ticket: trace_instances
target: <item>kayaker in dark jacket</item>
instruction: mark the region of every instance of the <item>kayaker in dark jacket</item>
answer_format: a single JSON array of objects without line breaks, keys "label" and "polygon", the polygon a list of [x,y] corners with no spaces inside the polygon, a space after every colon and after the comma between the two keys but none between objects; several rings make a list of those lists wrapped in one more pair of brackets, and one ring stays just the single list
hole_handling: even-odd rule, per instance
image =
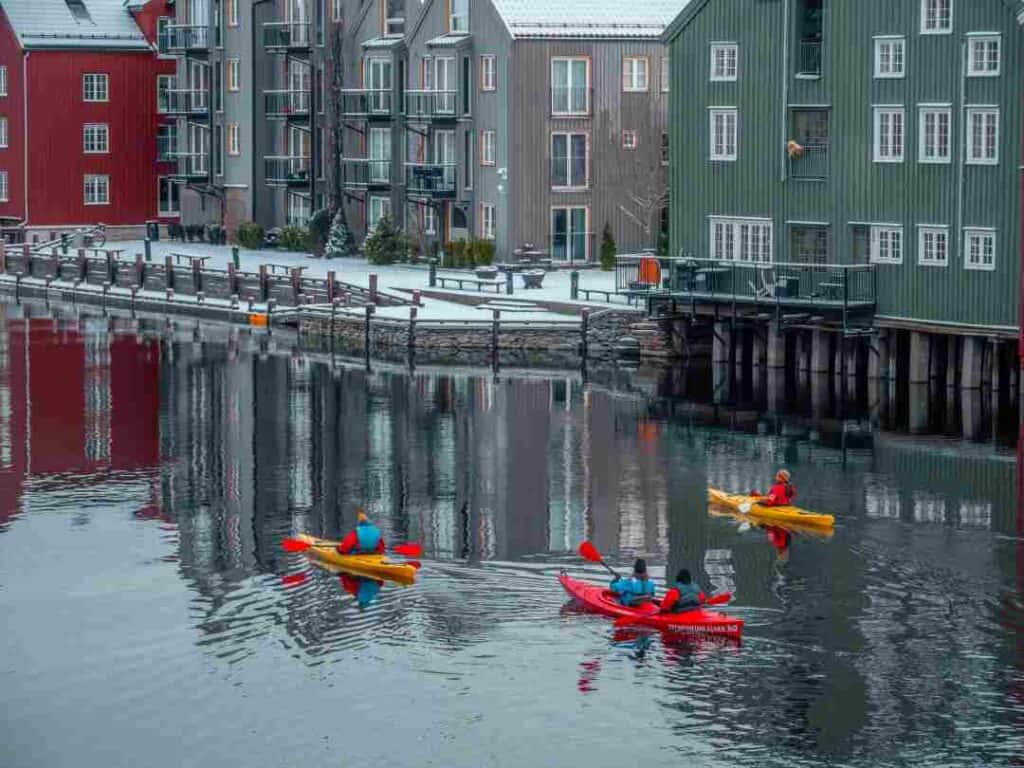
[{"label": "kayaker in dark jacket", "polygon": [[767,495],[760,494],[756,491],[751,491],[750,495],[758,497],[757,502],[760,506],[786,506],[791,504],[796,497],[796,488],[790,483],[791,478],[790,471],[781,468],[776,474],[774,484]]},{"label": "kayaker in dark jacket", "polygon": [[693,581],[690,573],[687,569],[683,569],[678,572],[675,584],[665,595],[661,603],[660,612],[665,613],[680,613],[698,608],[705,602],[705,595]]},{"label": "kayaker in dark jacket", "polygon": [[625,606],[634,606],[646,600],[654,600],[655,586],[653,582],[648,579],[645,559],[639,558],[635,562],[632,578],[617,578],[612,580],[610,588],[618,597],[621,604]]},{"label": "kayaker in dark jacket", "polygon": [[361,509],[358,514],[358,523],[356,529],[348,533],[343,539],[337,548],[339,554],[383,554],[385,550],[385,542],[379,529],[370,520]]}]

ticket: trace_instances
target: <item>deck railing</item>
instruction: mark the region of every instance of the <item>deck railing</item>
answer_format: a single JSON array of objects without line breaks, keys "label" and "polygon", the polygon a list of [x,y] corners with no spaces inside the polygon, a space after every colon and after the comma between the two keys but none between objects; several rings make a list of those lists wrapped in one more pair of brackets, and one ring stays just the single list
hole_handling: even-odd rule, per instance
[{"label": "deck railing", "polygon": [[310,47],[310,24],[306,22],[286,22],[268,22],[263,24],[263,33],[264,49],[271,50],[306,49]]},{"label": "deck railing", "polygon": [[310,156],[265,156],[265,180],[267,184],[276,185],[309,184]]},{"label": "deck railing", "polygon": [[342,163],[344,185],[350,187],[385,186],[391,183],[391,160],[386,160],[359,158],[343,158]]},{"label": "deck railing", "polygon": [[829,138],[809,138],[804,140],[798,154],[791,154],[789,162],[790,174],[792,178],[802,179],[823,180],[829,178]]},{"label": "deck railing", "polygon": [[158,38],[158,51],[162,54],[171,54],[194,50],[207,49],[209,41],[209,28],[205,25],[183,24],[169,24],[160,31]]},{"label": "deck railing", "polygon": [[347,117],[364,117],[387,118],[393,114],[393,92],[389,89],[345,89],[341,91],[342,111],[343,115]]},{"label": "deck railing", "polygon": [[455,163],[405,163],[405,179],[406,191],[411,194],[443,197],[454,195],[456,191],[456,185],[457,167]]},{"label": "deck railing", "polygon": [[311,95],[308,90],[265,90],[265,112],[268,117],[284,118],[296,117],[307,118],[310,111],[310,99]]},{"label": "deck railing", "polygon": [[802,76],[820,76],[822,72],[822,42],[819,40],[800,40],[797,45],[796,74]]},{"label": "deck railing", "polygon": [[405,115],[408,120],[452,119],[456,117],[457,92],[452,90],[410,90],[405,92]]}]

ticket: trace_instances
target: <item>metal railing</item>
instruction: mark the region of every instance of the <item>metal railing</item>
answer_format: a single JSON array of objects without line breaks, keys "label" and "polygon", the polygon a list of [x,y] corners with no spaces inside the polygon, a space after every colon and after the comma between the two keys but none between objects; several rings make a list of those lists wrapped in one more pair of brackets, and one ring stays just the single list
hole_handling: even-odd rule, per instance
[{"label": "metal railing", "polygon": [[294,185],[308,184],[310,179],[310,156],[267,156],[264,158],[265,164],[265,180],[267,184],[280,185]]},{"label": "metal railing", "polygon": [[205,89],[181,89],[173,88],[165,91],[161,110],[163,114],[182,115],[190,115],[205,114],[209,112],[209,91]]},{"label": "metal railing", "polygon": [[820,76],[822,72],[822,42],[819,40],[802,40],[797,43],[796,74],[802,76]]},{"label": "metal railing", "polygon": [[624,293],[649,292],[667,290],[669,286],[670,267],[673,260],[667,257],[660,257],[653,253],[649,254],[620,255],[616,257],[616,291]]},{"label": "metal railing", "polygon": [[829,175],[829,138],[809,138],[804,140],[799,151],[789,156],[789,170],[791,178],[806,179],[827,179]]},{"label": "metal railing", "polygon": [[172,151],[170,159],[176,163],[177,167],[173,175],[185,179],[197,179],[209,177],[209,154],[204,152],[178,151]]},{"label": "metal railing", "polygon": [[350,117],[391,117],[393,113],[394,93],[389,89],[343,89],[341,93],[342,109],[343,115]]},{"label": "metal railing", "polygon": [[177,135],[167,135],[157,136],[157,162],[170,162],[175,160],[175,151],[177,144]]},{"label": "metal railing", "polygon": [[264,48],[268,50],[308,49],[310,45],[310,24],[306,22],[265,22],[263,26],[263,36]]},{"label": "metal railing", "polygon": [[410,90],[405,92],[405,115],[407,119],[452,119],[456,118],[457,92],[453,90]]},{"label": "metal railing", "polygon": [[342,158],[344,185],[352,187],[385,186],[391,184],[391,161],[362,158]]},{"label": "metal railing", "polygon": [[209,44],[209,28],[205,25],[183,24],[167,24],[158,36],[158,50],[160,54],[166,54],[181,53],[189,51],[207,49]]},{"label": "metal railing", "polygon": [[405,186],[408,193],[433,196],[446,196],[455,195],[456,189],[457,167],[455,163],[405,163]]},{"label": "metal railing", "polygon": [[305,118],[309,117],[311,95],[309,91],[303,90],[264,90],[265,100],[265,112],[267,117],[280,118]]}]

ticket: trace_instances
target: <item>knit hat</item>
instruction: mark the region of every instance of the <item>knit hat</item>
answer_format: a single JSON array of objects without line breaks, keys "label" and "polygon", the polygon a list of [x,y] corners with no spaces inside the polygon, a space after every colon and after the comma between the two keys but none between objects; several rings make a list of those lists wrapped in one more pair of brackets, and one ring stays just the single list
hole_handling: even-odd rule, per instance
[{"label": "knit hat", "polygon": [[776,479],[788,483],[791,478],[790,472],[785,469],[780,469],[776,475]]},{"label": "knit hat", "polygon": [[633,571],[635,575],[646,575],[647,569],[646,561],[642,558],[638,558],[635,562]]}]

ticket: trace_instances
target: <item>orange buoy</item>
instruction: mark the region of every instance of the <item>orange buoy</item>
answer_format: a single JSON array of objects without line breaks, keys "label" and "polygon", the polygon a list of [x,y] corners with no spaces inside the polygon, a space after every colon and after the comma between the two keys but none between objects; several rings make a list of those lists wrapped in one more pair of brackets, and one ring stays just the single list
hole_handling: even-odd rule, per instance
[{"label": "orange buoy", "polygon": [[655,287],[660,286],[661,278],[661,270],[660,265],[657,259],[652,257],[645,257],[640,259],[639,274],[639,282]]},{"label": "orange buoy", "polygon": [[249,315],[249,321],[250,325],[258,327],[267,327],[269,318],[267,314],[261,313],[253,313]]}]

